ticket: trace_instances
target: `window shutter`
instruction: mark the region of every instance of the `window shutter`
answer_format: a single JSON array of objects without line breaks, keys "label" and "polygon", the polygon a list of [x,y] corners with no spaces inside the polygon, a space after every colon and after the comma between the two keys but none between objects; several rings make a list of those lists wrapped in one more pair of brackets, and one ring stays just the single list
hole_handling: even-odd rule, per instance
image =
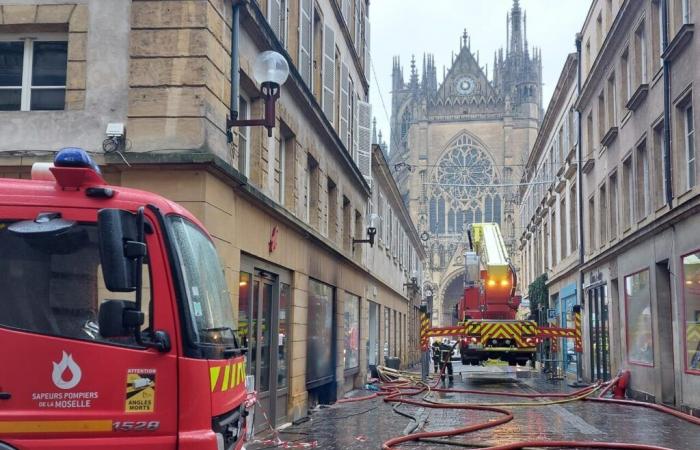
[{"label": "window shutter", "polygon": [[334,124],[335,86],[335,31],[330,27],[325,25],[324,32],[324,42],[323,75],[322,106],[324,112],[328,120]]},{"label": "window shutter", "polygon": [[358,106],[359,100],[358,96],[354,92],[354,86],[351,86],[351,92],[350,92],[352,104],[350,110],[351,119],[353,128],[350,136],[352,149],[352,157],[355,162],[359,167],[358,158],[358,143],[359,121]]},{"label": "window shutter", "polygon": [[371,65],[370,44],[370,24],[369,19],[366,15],[365,20],[365,30],[364,53],[364,71],[365,77],[368,83],[370,82]]},{"label": "window shutter", "polygon": [[281,40],[283,31],[281,27],[281,0],[268,0],[267,4],[268,16],[268,21],[276,36]]},{"label": "window shutter", "polygon": [[349,142],[348,138],[349,126],[349,69],[346,63],[342,63],[341,68],[341,77],[340,84],[341,88],[340,99],[340,137],[347,150],[350,151],[349,147]]},{"label": "window shutter", "polygon": [[372,181],[371,168],[371,104],[363,101],[358,101],[358,117],[357,152],[357,163],[360,171],[370,185]]},{"label": "window shutter", "polygon": [[346,24],[349,24],[350,14],[350,1],[352,0],[342,0],[341,9],[342,14]]},{"label": "window shutter", "polygon": [[301,0],[300,3],[299,41],[299,70],[303,79],[310,89],[312,86],[312,62],[311,58],[312,48],[312,4],[311,0]]},{"label": "window shutter", "polygon": [[360,6],[361,2],[360,0],[354,0],[354,23],[355,27],[354,40],[355,48],[358,54],[358,56],[362,49],[361,32],[361,19],[363,15],[361,14],[361,10]]}]

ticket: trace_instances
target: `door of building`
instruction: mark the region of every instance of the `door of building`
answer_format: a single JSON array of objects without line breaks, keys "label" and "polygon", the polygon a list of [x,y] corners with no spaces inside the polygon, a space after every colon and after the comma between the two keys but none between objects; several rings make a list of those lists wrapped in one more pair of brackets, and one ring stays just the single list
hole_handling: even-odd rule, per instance
[{"label": "door of building", "polygon": [[259,404],[256,411],[254,424],[256,432],[263,431],[268,428],[267,419],[274,428],[287,421],[288,381],[288,348],[289,336],[288,309],[290,297],[290,285],[280,280],[280,274],[271,271],[254,268],[249,272],[241,269],[239,285],[239,331],[244,344],[248,349],[248,374],[254,377]]},{"label": "door of building", "polygon": [[588,289],[588,310],[589,328],[591,375],[591,380],[610,380],[609,331],[609,315],[607,289],[607,284],[598,284]]}]

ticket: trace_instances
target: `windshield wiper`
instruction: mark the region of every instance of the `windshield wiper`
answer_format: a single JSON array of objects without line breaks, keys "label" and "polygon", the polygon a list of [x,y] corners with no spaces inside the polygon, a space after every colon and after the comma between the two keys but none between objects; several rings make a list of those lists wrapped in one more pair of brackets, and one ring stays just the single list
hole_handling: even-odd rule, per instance
[{"label": "windshield wiper", "polygon": [[233,356],[245,354],[248,349],[244,347],[241,347],[236,336],[235,330],[230,327],[226,326],[222,326],[218,327],[203,328],[199,330],[209,333],[221,333],[226,331],[230,332],[234,342],[234,347],[226,347],[224,350],[224,355],[227,359]]}]

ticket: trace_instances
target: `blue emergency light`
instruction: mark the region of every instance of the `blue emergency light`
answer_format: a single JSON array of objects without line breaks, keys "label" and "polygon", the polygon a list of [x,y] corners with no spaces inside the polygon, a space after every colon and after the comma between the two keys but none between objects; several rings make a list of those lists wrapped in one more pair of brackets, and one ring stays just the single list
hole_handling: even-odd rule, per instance
[{"label": "blue emergency light", "polygon": [[99,167],[90,157],[84,149],[73,147],[68,147],[60,150],[54,160],[54,167],[90,168],[99,174],[101,174]]}]

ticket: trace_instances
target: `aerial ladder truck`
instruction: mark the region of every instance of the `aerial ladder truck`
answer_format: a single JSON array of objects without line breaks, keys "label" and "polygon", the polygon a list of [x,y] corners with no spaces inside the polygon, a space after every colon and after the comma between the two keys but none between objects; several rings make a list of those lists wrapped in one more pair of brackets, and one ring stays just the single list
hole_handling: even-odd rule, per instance
[{"label": "aerial ladder truck", "polygon": [[464,295],[457,306],[459,325],[463,327],[464,333],[460,341],[460,351],[462,363],[475,365],[480,364],[489,359],[499,359],[507,362],[511,365],[524,365],[533,358],[536,350],[538,328],[536,322],[528,320],[515,320],[522,298],[516,294],[517,284],[516,270],[511,262],[500,231],[499,225],[495,223],[474,223],[469,230],[469,250],[465,254],[465,284]]}]

